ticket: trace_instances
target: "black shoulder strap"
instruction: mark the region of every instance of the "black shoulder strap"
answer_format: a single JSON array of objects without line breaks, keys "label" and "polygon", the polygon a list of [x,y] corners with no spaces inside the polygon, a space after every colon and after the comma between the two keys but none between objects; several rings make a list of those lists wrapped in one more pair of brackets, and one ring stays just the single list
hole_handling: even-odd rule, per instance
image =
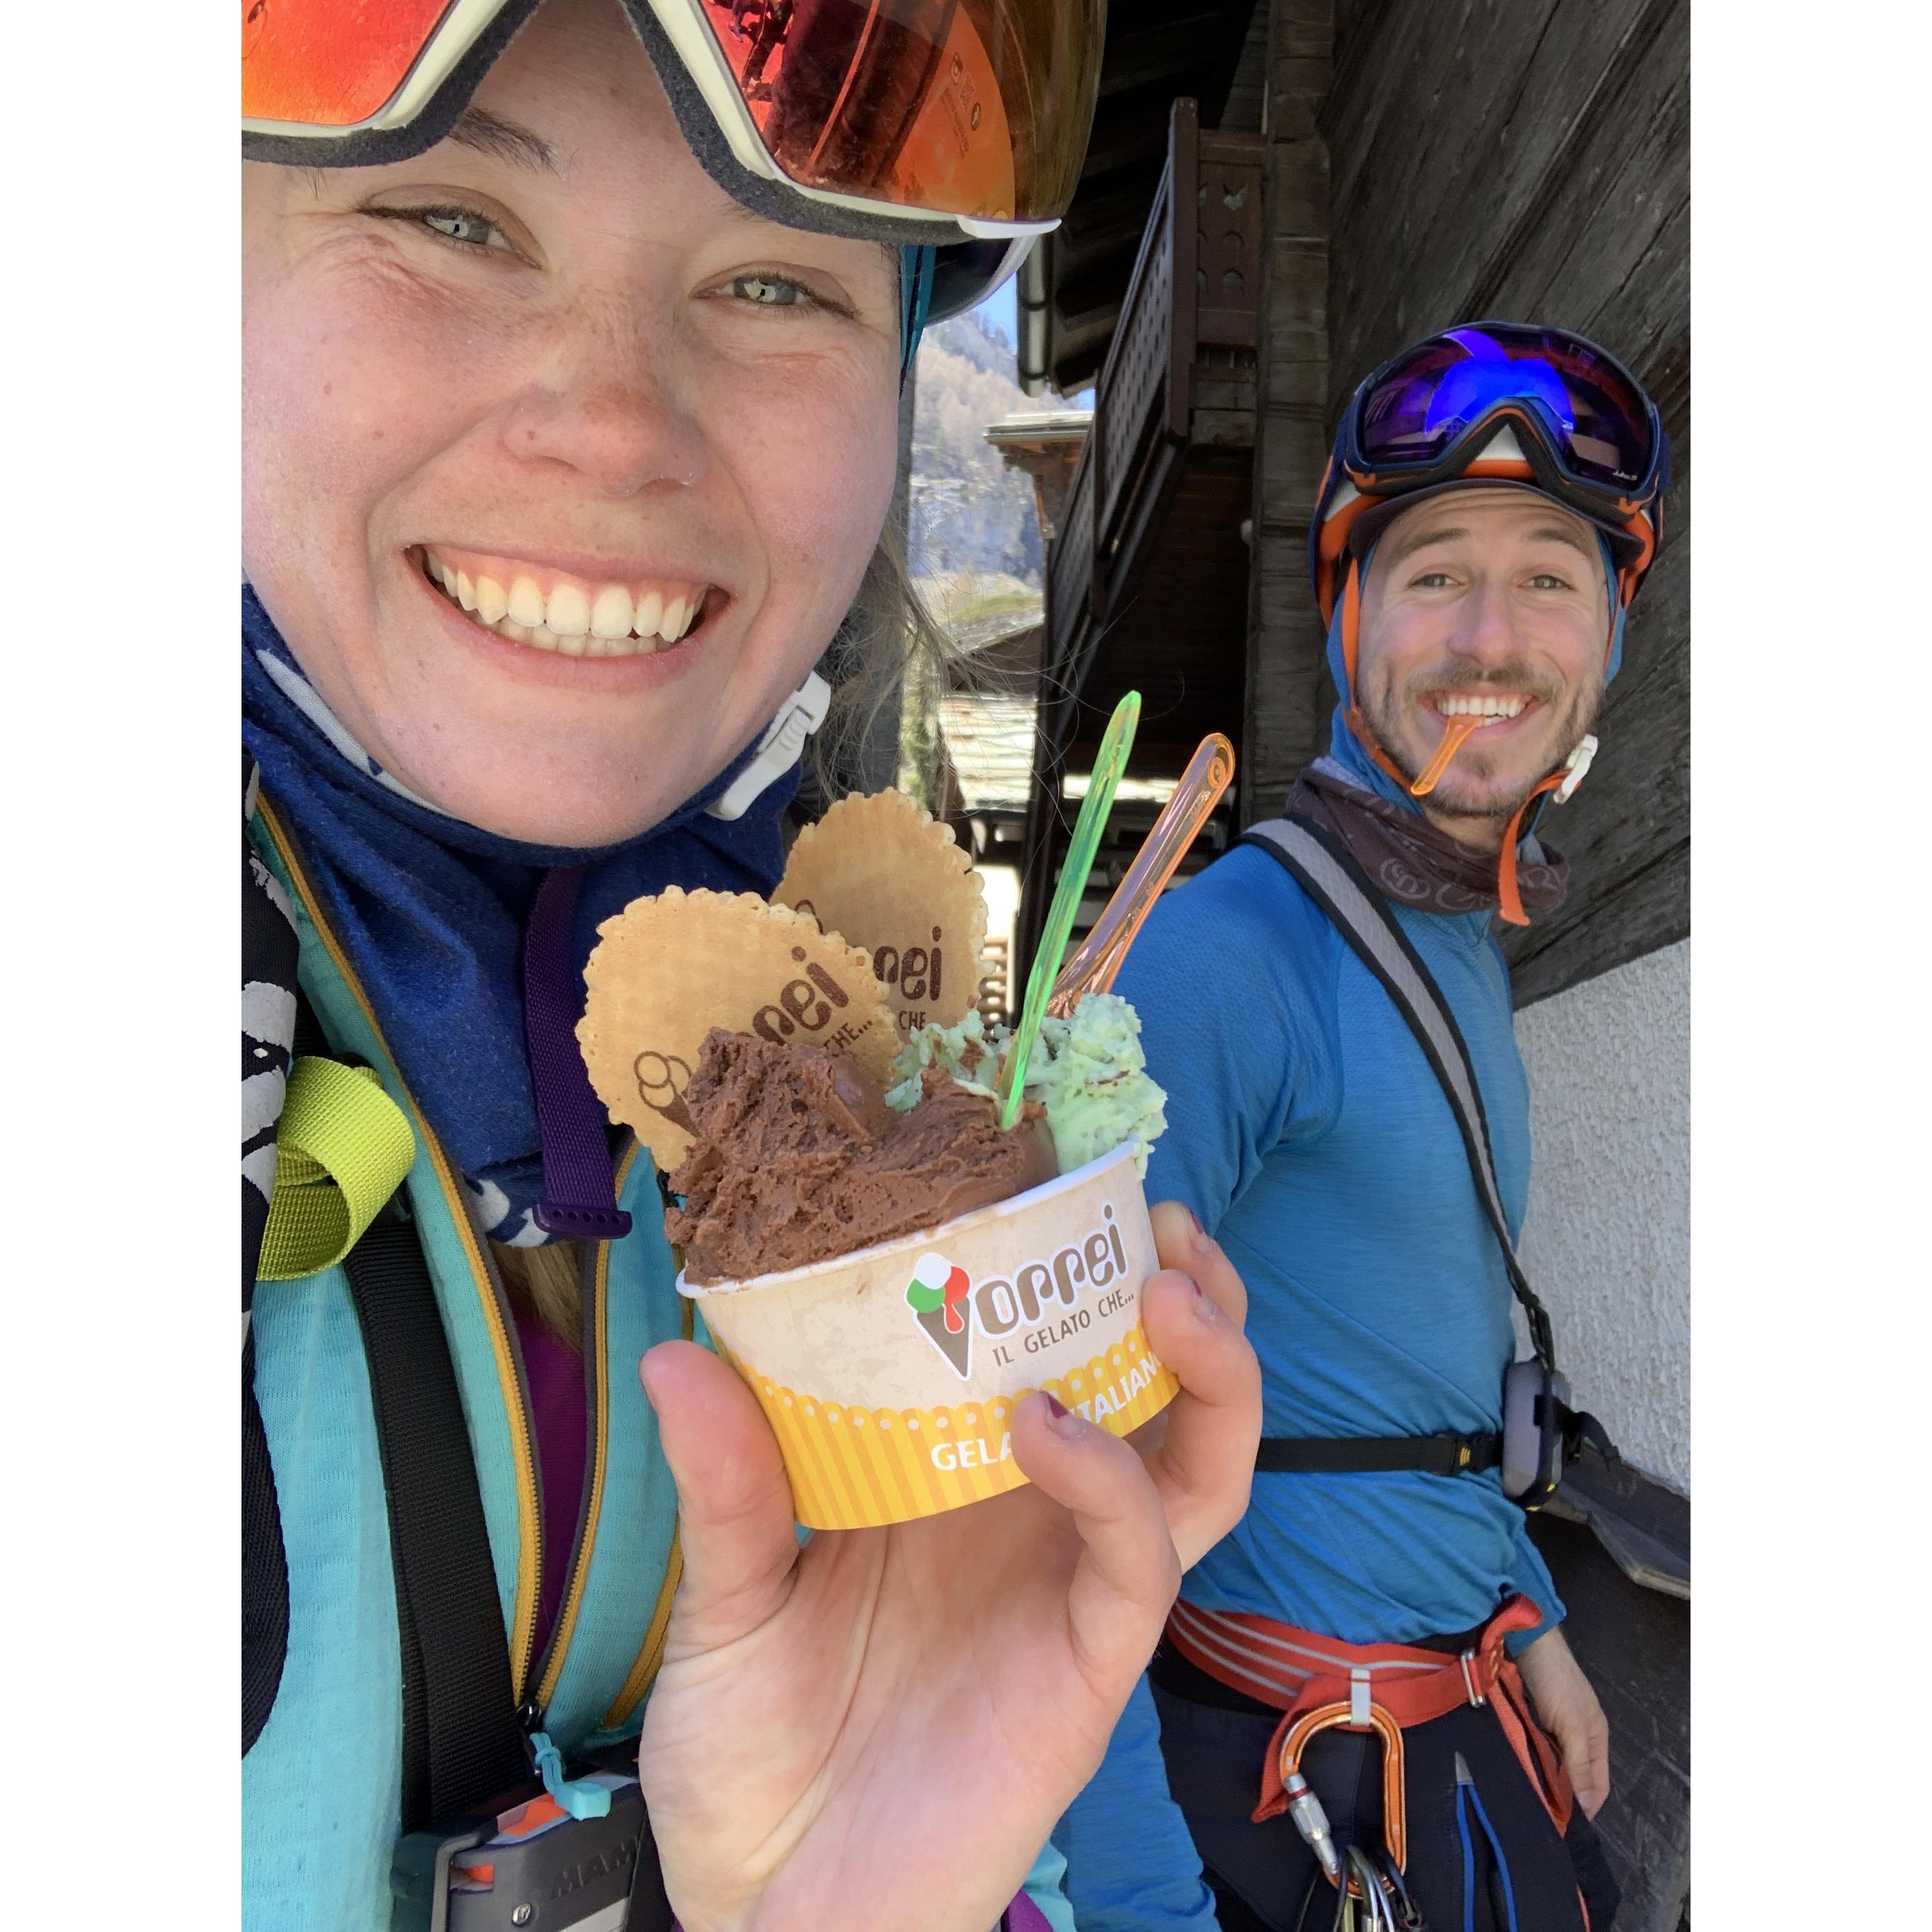
[{"label": "black shoulder strap", "polygon": [[1553,1340],[1548,1312],[1531,1288],[1511,1240],[1494,1172],[1487,1127],[1479,1087],[1465,1041],[1432,976],[1388,908],[1344,844],[1325,828],[1297,815],[1267,821],[1250,828],[1238,842],[1255,845],[1276,859],[1323,909],[1363,964],[1386,990],[1436,1073],[1460,1132],[1478,1196],[1499,1244],[1512,1291],[1526,1312],[1534,1350],[1546,1370],[1555,1370]]},{"label": "black shoulder strap", "polygon": [[392,1208],[369,1228],[344,1263],[368,1361],[377,1439],[387,1496],[400,1638],[403,1702],[402,1829],[409,1832],[470,1811],[530,1778],[532,1762],[514,1704],[511,1666],[481,1494],[449,1348],[416,1230]]},{"label": "black shoulder strap", "polygon": [[[530,1778],[532,1764],[518,1712],[483,1506],[452,1360],[428,1269],[399,1195],[370,1226],[344,1263],[363,1341],[387,1502],[399,1626],[403,1714],[402,1829],[417,1830],[466,1812]],[[260,1736],[274,1702],[288,1639],[286,1565],[273,1473],[253,1386],[252,1334],[244,1354],[244,1754]],[[297,976],[296,932],[282,918],[286,943],[273,954],[274,983],[292,997],[292,1040],[280,1042],[278,1066],[285,1070],[292,1056],[333,1052]],[[248,1307],[267,1207],[245,1226],[244,1300]],[[268,948],[256,945],[244,971],[262,979],[269,971]],[[252,884],[267,904],[244,845],[244,916]]]},{"label": "black shoulder strap", "polygon": [[288,1003],[296,987],[298,944],[296,928],[246,836],[258,783],[255,767],[244,754],[243,769],[244,819],[242,874],[243,1143],[242,1146],[242,1753],[248,1755],[267,1724],[278,1693],[288,1647],[290,1609],[288,1572],[274,1469],[256,1390],[252,1306],[271,1198],[280,1102],[291,1056]]}]

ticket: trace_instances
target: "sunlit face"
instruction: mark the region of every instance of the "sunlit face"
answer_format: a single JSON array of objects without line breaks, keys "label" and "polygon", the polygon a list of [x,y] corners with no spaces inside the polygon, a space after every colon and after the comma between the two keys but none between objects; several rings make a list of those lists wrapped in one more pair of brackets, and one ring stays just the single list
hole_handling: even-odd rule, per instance
[{"label": "sunlit face", "polygon": [[1424,501],[1388,524],[1376,548],[1363,593],[1356,683],[1358,701],[1379,744],[1412,780],[1425,769],[1455,717],[1473,715],[1481,719],[1424,803],[1431,819],[1478,842],[1496,835],[1540,779],[1561,765],[1591,726],[1602,698],[1611,616],[1600,546],[1593,526],[1547,499],[1522,490],[1482,488],[1452,492]]},{"label": "sunlit face", "polygon": [[760,730],[820,655],[852,600],[889,507],[896,461],[897,258],[880,244],[812,235],[754,218],[716,187],[687,149],[646,56],[611,0],[548,0],[487,76],[453,135],[415,160],[373,168],[245,170],[244,568],[301,666],[356,739],[406,786],[460,819],[512,838],[574,847],[604,844],[644,830],[716,775]]}]

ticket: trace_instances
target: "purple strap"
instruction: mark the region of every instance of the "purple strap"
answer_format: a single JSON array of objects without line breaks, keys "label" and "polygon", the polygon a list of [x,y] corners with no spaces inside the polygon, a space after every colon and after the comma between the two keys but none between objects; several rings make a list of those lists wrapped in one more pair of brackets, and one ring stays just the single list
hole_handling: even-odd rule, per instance
[{"label": "purple strap", "polygon": [[546,874],[530,914],[524,941],[524,981],[526,1038],[542,1143],[544,1188],[533,1218],[544,1232],[561,1237],[615,1239],[630,1232],[632,1216],[616,1205],[614,1174],[610,1155],[605,1113],[591,1086],[574,1030],[582,1008],[582,991],[573,958],[574,920],[583,867],[554,868]]}]

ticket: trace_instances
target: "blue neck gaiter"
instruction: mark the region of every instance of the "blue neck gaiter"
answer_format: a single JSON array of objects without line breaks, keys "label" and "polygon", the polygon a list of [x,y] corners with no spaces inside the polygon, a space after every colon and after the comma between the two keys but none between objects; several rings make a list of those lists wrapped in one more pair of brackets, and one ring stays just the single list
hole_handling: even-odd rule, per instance
[{"label": "blue neck gaiter", "polygon": [[600,924],[632,899],[670,886],[770,895],[782,874],[784,855],[780,820],[799,782],[796,767],[765,790],[737,820],[713,819],[705,811],[754,757],[752,747],[656,826],[622,844],[590,850],[537,846],[496,836],[444,814],[410,795],[355,744],[312,691],[254,592],[244,587],[242,604],[244,742],[260,767],[264,790],[298,839],[303,862],[365,992],[400,1072],[429,1124],[477,1198],[487,1233],[519,1246],[544,1242],[530,1214],[542,1192],[541,1139],[525,1042],[520,972],[522,935],[539,886],[552,867],[586,866],[576,909],[574,961],[580,975]]}]

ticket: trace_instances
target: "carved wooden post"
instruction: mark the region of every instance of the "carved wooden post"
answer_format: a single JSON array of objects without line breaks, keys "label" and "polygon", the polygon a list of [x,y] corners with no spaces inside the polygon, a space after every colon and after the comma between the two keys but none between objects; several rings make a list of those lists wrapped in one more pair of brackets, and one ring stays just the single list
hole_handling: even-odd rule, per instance
[{"label": "carved wooden post", "polygon": [[1290,779],[1325,743],[1326,707],[1320,702],[1324,634],[1306,574],[1307,519],[1325,462],[1328,386],[1328,155],[1317,117],[1331,74],[1332,0],[1270,0],[1268,76],[1264,109],[1266,224],[1254,458],[1246,708],[1238,812],[1244,824],[1277,812]]}]

